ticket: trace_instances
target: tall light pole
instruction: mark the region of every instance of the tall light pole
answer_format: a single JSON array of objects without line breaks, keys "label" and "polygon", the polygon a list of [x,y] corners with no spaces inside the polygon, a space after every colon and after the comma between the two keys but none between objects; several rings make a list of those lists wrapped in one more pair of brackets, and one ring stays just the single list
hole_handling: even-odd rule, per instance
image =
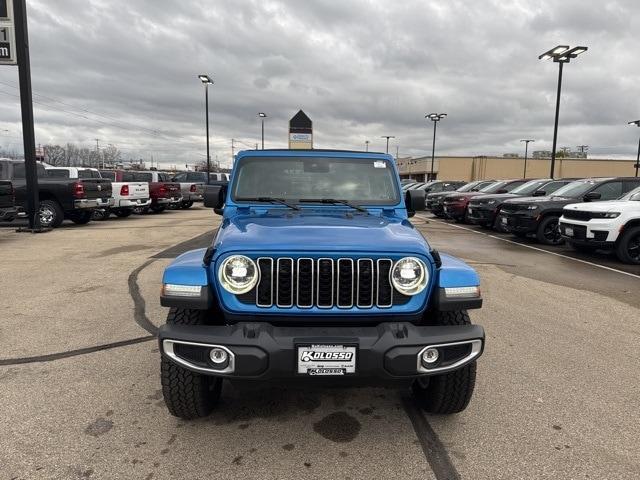
[{"label": "tall light pole", "polygon": [[369,145],[370,141],[369,140],[365,140],[365,151],[368,152],[369,150]]},{"label": "tall light pole", "polygon": [[535,142],[535,140],[531,139],[522,139],[521,142],[525,142],[525,148],[524,167],[523,178],[526,178],[527,163],[528,153],[528,144],[531,142]]},{"label": "tall light pole", "polygon": [[395,136],[394,136],[384,135],[386,136],[381,136],[381,138],[386,138],[386,152],[388,155],[389,149],[389,141],[391,138],[395,138]]},{"label": "tall light pole", "polygon": [[445,113],[431,113],[424,116],[429,119],[433,122],[433,137],[432,148],[431,169],[430,176],[429,180],[434,180],[434,167],[435,151],[436,129],[437,122],[438,122],[442,119],[448,115]]},{"label": "tall light pole", "polygon": [[259,111],[258,116],[261,120],[261,132],[262,146],[262,150],[264,150],[264,119],[267,118],[267,114]]},{"label": "tall light pole", "polygon": [[557,92],[555,116],[553,141],[550,174],[550,178],[554,178],[554,171],[556,155],[557,134],[559,117],[559,112],[561,93],[563,65],[570,62],[570,60],[587,51],[589,47],[581,46],[571,48],[565,45],[560,45],[542,54],[537,58],[542,59],[552,59],[554,62],[559,64],[559,68]]},{"label": "tall light pole", "polygon": [[207,184],[211,183],[210,182],[210,151],[209,128],[209,111],[208,90],[208,86],[214,83],[212,79],[206,74],[202,74],[197,76],[205,86],[205,100],[206,122],[206,146],[207,168]]},{"label": "tall light pole", "polygon": [[[637,158],[635,165],[635,177],[639,177],[640,161],[640,140],[639,138]],[[640,127],[640,120],[636,120],[636,121],[629,122],[628,124],[633,124],[639,127]]]}]

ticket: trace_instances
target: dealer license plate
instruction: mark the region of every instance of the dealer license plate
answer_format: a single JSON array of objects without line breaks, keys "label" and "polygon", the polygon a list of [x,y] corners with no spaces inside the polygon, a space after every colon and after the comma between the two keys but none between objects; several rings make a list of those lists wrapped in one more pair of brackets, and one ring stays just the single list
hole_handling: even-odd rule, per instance
[{"label": "dealer license plate", "polygon": [[572,227],[565,227],[565,232],[564,230],[565,235],[569,236],[573,236],[574,235],[574,231]]},{"label": "dealer license plate", "polygon": [[297,369],[298,374],[317,376],[342,375],[354,374],[356,370],[356,346],[313,344],[311,345],[299,345],[297,348]]}]

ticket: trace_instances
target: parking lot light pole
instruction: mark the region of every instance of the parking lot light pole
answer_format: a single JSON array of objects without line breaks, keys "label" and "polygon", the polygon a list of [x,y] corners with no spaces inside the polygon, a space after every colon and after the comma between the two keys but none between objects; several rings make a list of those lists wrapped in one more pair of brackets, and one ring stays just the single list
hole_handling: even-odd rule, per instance
[{"label": "parking lot light pole", "polygon": [[537,57],[540,59],[552,59],[554,62],[559,64],[559,68],[557,92],[554,128],[550,174],[550,178],[554,178],[554,171],[556,155],[557,134],[559,117],[559,112],[561,93],[563,65],[570,62],[570,60],[587,51],[589,47],[581,46],[571,48],[565,45],[559,45]]},{"label": "parking lot light pole", "polygon": [[521,142],[525,142],[525,148],[524,167],[523,178],[526,178],[527,165],[528,151],[528,144],[531,142],[535,142],[535,140],[531,139],[522,139]]},{"label": "parking lot light pole", "polygon": [[368,152],[369,150],[369,145],[370,141],[368,140],[366,140],[365,143],[365,151]]},{"label": "parking lot light pole", "polygon": [[429,119],[433,122],[433,135],[432,150],[431,167],[430,176],[429,180],[434,180],[434,167],[435,151],[436,129],[437,123],[442,119],[448,115],[445,113],[431,113],[424,116]]},{"label": "parking lot light pole", "polygon": [[[639,177],[640,161],[640,137],[639,139],[637,156],[635,166],[635,177]],[[637,126],[640,127],[640,120],[636,120],[636,121],[629,122],[630,126],[632,124]]]},{"label": "parking lot light pole", "polygon": [[214,83],[212,79],[206,74],[202,74],[197,76],[205,86],[205,100],[206,122],[206,147],[207,169],[207,184],[211,183],[210,182],[210,149],[209,126],[209,111],[208,90],[208,86]]},{"label": "parking lot light pole", "polygon": [[381,138],[386,138],[386,152],[388,155],[389,151],[389,141],[391,138],[395,138],[395,136],[391,136],[387,135],[385,136],[381,136]]},{"label": "parking lot light pole", "polygon": [[264,119],[267,118],[267,114],[259,111],[258,116],[261,120],[261,134],[262,146],[262,150],[264,150]]}]

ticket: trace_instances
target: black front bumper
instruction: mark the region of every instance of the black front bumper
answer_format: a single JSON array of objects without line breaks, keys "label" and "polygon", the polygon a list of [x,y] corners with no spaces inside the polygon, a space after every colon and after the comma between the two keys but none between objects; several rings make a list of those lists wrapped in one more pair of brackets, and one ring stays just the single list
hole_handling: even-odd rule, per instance
[{"label": "black front bumper", "polygon": [[468,207],[467,219],[470,223],[480,225],[486,225],[493,224],[496,212],[491,208],[480,206],[475,206],[470,204]]},{"label": "black front bumper", "polygon": [[[471,362],[481,355],[484,347],[484,329],[477,325],[445,326],[419,326],[406,322],[393,322],[370,326],[335,326],[319,327],[297,326],[277,326],[267,323],[240,323],[222,326],[203,326],[163,325],[159,331],[159,343],[162,354],[174,362],[190,370],[214,376],[261,380],[308,377],[297,373],[298,347],[305,345],[347,345],[356,347],[356,373],[343,376],[364,379],[377,379],[381,381],[410,379],[422,376],[439,374],[458,369]],[[209,353],[212,347],[223,347],[233,356],[232,366],[216,367],[209,359]],[[441,353],[439,362],[427,371],[419,362],[420,352],[428,346],[436,346]]]},{"label": "black front bumper", "polygon": [[[514,214],[501,212],[499,215],[499,221],[504,229],[509,232],[516,233],[536,233],[538,225],[537,217],[523,214]],[[506,217],[506,224],[501,220]]]}]

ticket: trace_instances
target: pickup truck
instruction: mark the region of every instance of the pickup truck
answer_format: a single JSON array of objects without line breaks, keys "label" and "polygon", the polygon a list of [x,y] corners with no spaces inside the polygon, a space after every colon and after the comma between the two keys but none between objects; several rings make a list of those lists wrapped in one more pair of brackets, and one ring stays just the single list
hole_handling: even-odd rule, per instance
[{"label": "pickup truck", "polygon": [[[109,206],[111,199],[111,182],[104,179],[69,179],[48,177],[44,166],[40,162],[36,165],[38,177],[38,188],[40,204],[38,212],[40,223],[43,227],[55,228],[62,224],[63,220],[67,218],[77,224],[87,224],[90,220],[94,209]],[[13,183],[17,206],[26,210],[27,198],[25,171],[25,164],[23,160],[0,159],[0,179],[9,180]]]},{"label": "pickup truck", "polygon": [[169,309],[166,323],[159,328],[161,384],[165,403],[171,414],[186,419],[207,416],[220,398],[222,379],[320,384],[325,376],[335,384],[396,384],[410,386],[419,404],[429,413],[450,414],[465,410],[473,394],[477,360],[483,351],[485,336],[481,326],[471,324],[467,310],[482,307],[478,274],[462,261],[433,249],[409,220],[417,210],[424,210],[424,191],[402,191],[393,156],[381,153],[322,150],[253,150],[238,153],[229,185],[205,186],[204,205],[224,217],[210,246],[181,254],[163,271],[161,304]]},{"label": "pickup truck", "polygon": [[640,186],[640,178],[632,177],[608,177],[604,178],[588,178],[574,181],[555,191],[553,195],[542,197],[524,197],[506,200],[503,205],[499,214],[501,225],[509,232],[519,237],[534,236],[541,244],[552,245],[558,245],[564,242],[559,227],[559,220],[566,205],[582,202],[592,202],[618,199],[626,193]]},{"label": "pickup truck", "polygon": [[122,181],[129,182],[146,182],[149,186],[149,192],[151,203],[148,207],[140,207],[141,211],[146,213],[149,209],[155,213],[159,213],[163,211],[168,207],[172,207],[179,206],[182,202],[182,196],[180,190],[180,183],[172,182],[169,174],[163,172],[151,171],[123,170],[121,177]]},{"label": "pickup truck", "polygon": [[565,205],[560,221],[560,233],[567,243],[577,251],[590,252],[600,248],[609,250],[613,249],[621,262],[640,265],[640,186],[616,201],[605,201],[594,203],[582,203]]},{"label": "pickup truck", "polygon": [[149,185],[146,181],[124,181],[124,172],[120,170],[100,170],[99,175],[103,178],[109,179],[112,183],[114,204],[110,209],[106,211],[107,216],[112,213],[121,218],[130,216],[136,208],[148,208],[151,204]]},{"label": "pickup truck", "polygon": [[204,185],[208,183],[211,184],[227,184],[229,179],[228,174],[224,173],[214,172],[210,173],[209,182],[207,182],[207,172],[198,171],[196,172],[180,172],[173,177],[171,181],[180,183],[182,198],[181,208],[186,209],[190,208],[194,202],[201,202],[203,198]]},{"label": "pickup truck", "polygon": [[17,214],[17,209],[15,205],[15,196],[13,186],[10,181],[0,180],[0,221],[7,221],[9,222],[13,220]]}]

